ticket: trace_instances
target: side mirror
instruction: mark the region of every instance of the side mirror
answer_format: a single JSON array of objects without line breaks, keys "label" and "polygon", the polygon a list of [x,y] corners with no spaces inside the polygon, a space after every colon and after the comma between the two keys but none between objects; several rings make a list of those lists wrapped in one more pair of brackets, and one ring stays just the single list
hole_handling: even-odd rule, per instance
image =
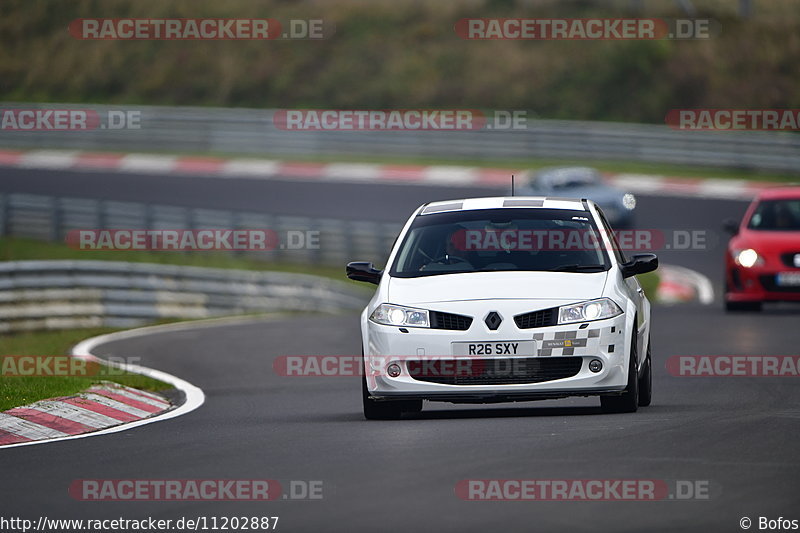
[{"label": "side mirror", "polygon": [[739,222],[734,219],[727,219],[723,221],[723,229],[728,233],[734,237],[739,231]]},{"label": "side mirror", "polygon": [[628,262],[621,265],[621,269],[623,277],[626,278],[636,275],[654,271],[658,268],[658,259],[656,255],[651,253],[645,253],[643,254],[635,254]]},{"label": "side mirror", "polygon": [[383,271],[375,269],[373,263],[369,262],[351,262],[347,264],[346,270],[346,274],[349,279],[359,281],[363,281],[375,284],[379,284]]}]

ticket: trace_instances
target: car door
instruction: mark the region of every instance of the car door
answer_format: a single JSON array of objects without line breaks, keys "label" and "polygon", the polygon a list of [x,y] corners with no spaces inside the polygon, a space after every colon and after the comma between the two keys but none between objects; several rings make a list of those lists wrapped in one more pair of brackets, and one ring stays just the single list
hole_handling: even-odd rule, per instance
[{"label": "car door", "polygon": [[[647,328],[647,318],[649,315],[649,303],[645,297],[644,292],[636,276],[630,276],[624,280],[628,295],[634,303],[637,311],[637,343],[638,353],[641,354],[646,347],[644,341]],[[597,210],[602,224],[612,243],[614,256],[619,263],[624,263],[629,260],[620,246],[617,239],[602,210],[598,206]],[[643,362],[643,357],[639,356],[639,362]]]}]

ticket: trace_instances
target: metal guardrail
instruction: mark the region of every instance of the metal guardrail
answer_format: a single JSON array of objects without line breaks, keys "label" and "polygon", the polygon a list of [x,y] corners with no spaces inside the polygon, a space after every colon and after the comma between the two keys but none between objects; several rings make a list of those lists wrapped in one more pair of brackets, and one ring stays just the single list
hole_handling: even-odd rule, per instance
[{"label": "metal guardrail", "polygon": [[58,242],[64,242],[70,230],[93,230],[134,229],[138,230],[171,229],[195,230],[210,229],[269,229],[282,236],[288,231],[318,231],[318,246],[299,249],[277,247],[273,250],[260,252],[229,252],[267,261],[327,265],[341,267],[344,276],[344,265],[350,260],[370,260],[382,265],[402,225],[398,224],[288,216],[275,216],[269,214],[90,199],[70,198],[13,193],[0,195],[0,235]]},{"label": "metal guardrail", "polygon": [[364,295],[343,283],[314,276],[288,273],[247,271],[139,263],[104,261],[17,261],[0,263],[0,332],[83,327],[132,327],[167,318],[189,319],[249,313],[281,311],[311,311],[330,312],[361,309],[367,300]]},{"label": "metal guardrail", "polygon": [[[345,132],[287,131],[276,128],[273,122],[274,110],[229,108],[166,107],[144,106],[92,106],[100,115],[109,110],[137,111],[141,113],[141,129],[37,132],[0,131],[0,146],[12,148],[54,148],[87,150],[208,152],[285,157],[349,154],[353,155],[435,157],[463,157],[471,159],[523,158],[592,159],[685,164],[743,169],[760,169],[796,173],[800,167],[800,135],[774,132],[692,132],[673,130],[664,125],[528,119],[527,128],[522,130],[434,131],[351,131]],[[3,109],[84,109],[88,107],[71,104],[36,104],[2,103]]]},{"label": "metal guardrail", "polygon": [[[271,311],[321,311],[354,310],[362,308],[368,298],[343,282],[293,273],[248,271],[113,261],[18,261],[0,263],[0,332],[87,327],[132,327],[167,318],[186,319]],[[341,267],[343,280],[345,263],[352,259],[384,260],[400,227],[392,224],[297,217],[272,216],[265,214],[88,199],[16,194],[0,194],[0,236],[64,242],[70,230],[153,229],[267,229],[282,234],[285,230],[319,231],[319,247],[296,250],[278,248],[262,252],[231,251],[222,253],[241,254],[257,259],[290,263],[322,264]]]}]

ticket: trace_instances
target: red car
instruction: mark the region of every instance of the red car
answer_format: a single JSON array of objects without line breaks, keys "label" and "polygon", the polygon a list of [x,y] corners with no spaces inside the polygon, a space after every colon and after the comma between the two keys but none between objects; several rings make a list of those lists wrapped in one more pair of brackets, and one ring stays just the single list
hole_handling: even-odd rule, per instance
[{"label": "red car", "polygon": [[725,303],[726,310],[731,311],[761,310],[763,302],[790,301],[800,302],[800,186],[765,190],[752,202],[739,225],[734,221],[726,221],[725,226],[733,235],[729,242],[725,260],[726,264],[725,278],[726,282]]}]

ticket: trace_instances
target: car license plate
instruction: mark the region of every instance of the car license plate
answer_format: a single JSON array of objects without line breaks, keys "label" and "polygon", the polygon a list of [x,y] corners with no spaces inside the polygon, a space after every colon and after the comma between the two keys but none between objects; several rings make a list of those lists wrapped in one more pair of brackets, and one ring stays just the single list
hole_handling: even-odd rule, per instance
[{"label": "car license plate", "polygon": [[536,341],[531,340],[525,341],[502,341],[480,342],[452,342],[452,355],[459,356],[534,356],[536,353]]},{"label": "car license plate", "polygon": [[776,281],[777,285],[782,286],[788,286],[793,287],[800,286],[800,272],[781,272],[776,275]]}]

